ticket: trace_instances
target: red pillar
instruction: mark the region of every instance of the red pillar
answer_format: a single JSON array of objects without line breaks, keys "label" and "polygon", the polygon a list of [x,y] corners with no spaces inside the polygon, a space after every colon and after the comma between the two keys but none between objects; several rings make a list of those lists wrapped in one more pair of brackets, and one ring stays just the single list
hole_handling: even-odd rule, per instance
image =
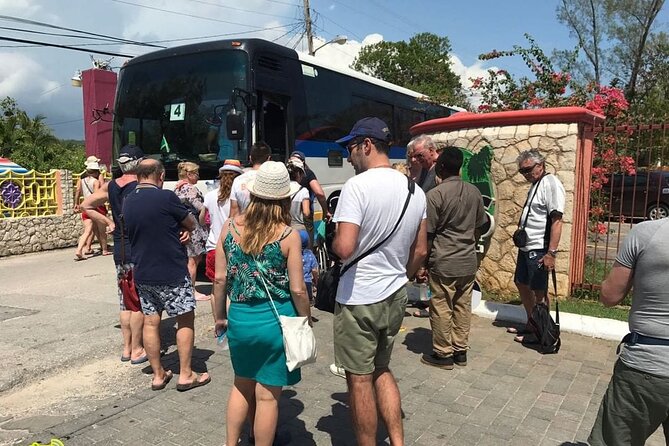
[{"label": "red pillar", "polygon": [[117,74],[113,71],[94,68],[82,71],[83,113],[85,132],[85,138],[86,156],[93,155],[101,159],[102,163],[111,166],[112,150],[112,126],[114,102],[117,82]]}]

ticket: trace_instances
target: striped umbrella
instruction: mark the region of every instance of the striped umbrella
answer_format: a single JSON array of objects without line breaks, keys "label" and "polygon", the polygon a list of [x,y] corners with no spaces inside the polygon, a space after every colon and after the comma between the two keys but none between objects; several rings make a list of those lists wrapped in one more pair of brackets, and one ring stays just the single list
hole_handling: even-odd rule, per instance
[{"label": "striped umbrella", "polygon": [[0,157],[0,173],[4,173],[8,171],[12,171],[16,173],[27,173],[28,170],[21,166],[13,162],[9,159]]}]

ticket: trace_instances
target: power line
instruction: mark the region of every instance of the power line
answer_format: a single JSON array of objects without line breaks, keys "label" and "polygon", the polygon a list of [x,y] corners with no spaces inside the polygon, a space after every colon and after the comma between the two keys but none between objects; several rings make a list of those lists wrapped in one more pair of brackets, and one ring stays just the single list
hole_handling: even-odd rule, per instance
[{"label": "power line", "polygon": [[83,48],[79,48],[66,45],[62,45],[51,43],[35,41],[0,36],[0,40],[4,40],[13,42],[24,43],[36,44],[42,46],[59,48],[90,53],[130,58],[135,57],[134,55],[128,55],[124,54],[105,51],[97,50],[92,50]]},{"label": "power line", "polygon": [[77,38],[93,40],[100,40],[111,41],[118,42],[114,39],[103,38],[97,37],[92,37],[79,35],[56,33],[52,33],[41,31],[31,30],[19,28],[9,27],[4,27],[0,26],[0,29],[19,32],[29,33],[34,34],[54,36],[73,38]]},{"label": "power line", "polygon": [[[332,0],[337,4],[349,9],[357,14],[365,16],[377,22],[383,23],[394,28],[398,30],[403,31],[409,30],[409,28],[402,30],[397,26],[381,19],[377,16],[373,16],[370,14],[350,6],[348,4],[344,3],[340,0]],[[379,8],[385,12],[385,8]],[[417,30],[412,30],[413,33]],[[420,28],[415,28],[418,29]]]},{"label": "power line", "polygon": [[[94,36],[111,39],[124,43],[131,44],[145,45],[144,43],[135,41],[102,34],[94,33],[89,32],[81,30],[54,25],[43,22],[36,21],[10,16],[0,15],[0,19],[27,24],[46,27],[56,29],[75,32],[86,35]],[[149,44],[148,46],[158,46]]]},{"label": "power line", "polygon": [[299,25],[301,24],[298,22],[291,24],[285,25],[281,25],[273,27],[264,28],[256,30],[234,32],[214,35],[196,37],[173,39],[161,40],[149,41],[152,43],[167,43],[179,41],[195,40],[221,37],[234,36],[238,36],[238,35],[255,33],[259,31],[270,31],[279,29],[283,29],[287,27]]},{"label": "power line", "polygon": [[237,25],[252,28],[258,29],[262,29],[262,27],[241,23],[222,20],[209,17],[200,16],[192,14],[160,8],[135,3],[122,0],[111,0],[114,2],[125,4],[141,8],[163,12],[177,15],[182,16],[195,18],[222,23]]},{"label": "power line", "polygon": [[[415,33],[423,27],[411,21],[405,17],[400,15],[394,11],[390,8],[385,7],[374,0],[370,0],[373,4],[377,6],[380,10],[389,15],[395,18],[403,24],[408,24],[413,28],[406,28],[406,30],[412,29],[411,30],[412,33]],[[400,28],[395,28],[398,29]]]},{"label": "power line", "polygon": [[[238,36],[240,35],[256,33],[260,31],[273,31],[290,27],[300,26],[302,23],[297,22],[290,24],[264,28],[256,30],[243,31],[210,35],[201,36],[170,39],[156,40],[143,42],[152,44],[159,43],[167,43],[184,41],[201,40],[221,37]],[[75,42],[70,45],[85,46],[100,46],[117,45],[120,43],[91,43]],[[43,45],[0,45],[0,48],[17,48],[40,47]]]},{"label": "power line", "polygon": [[85,121],[83,120],[85,119],[82,118],[78,119],[59,122],[51,124],[49,123],[45,123],[46,125],[51,126],[55,126],[60,125],[67,124],[71,123]]},{"label": "power line", "polygon": [[53,88],[43,92],[39,95],[40,97],[45,95],[49,93],[58,89],[62,88],[65,84],[61,84]]},{"label": "power line", "polygon": [[319,18],[321,17],[329,21],[341,29],[345,31],[350,35],[354,36],[361,41],[365,39],[355,32],[351,30],[346,28],[338,23],[333,21],[323,14],[319,12],[314,10],[318,19]]},{"label": "power line", "polygon": [[221,4],[208,2],[201,0],[189,0],[189,1],[216,7],[223,8],[227,10],[233,10],[242,12],[255,14],[272,17],[291,19],[295,18],[286,16],[262,12],[249,10],[247,9],[237,8]]},{"label": "power line", "polygon": [[297,23],[285,33],[282,35],[272,40],[272,42],[276,42],[289,34],[294,33],[299,26],[301,26],[301,23]]}]

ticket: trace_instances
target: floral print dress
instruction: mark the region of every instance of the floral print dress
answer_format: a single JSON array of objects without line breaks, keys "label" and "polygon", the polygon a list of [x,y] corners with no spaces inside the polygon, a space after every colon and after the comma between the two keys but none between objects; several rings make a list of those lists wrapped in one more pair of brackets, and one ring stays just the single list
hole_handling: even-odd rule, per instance
[{"label": "floral print dress", "polygon": [[191,212],[194,216],[196,221],[196,228],[192,231],[190,241],[185,245],[188,257],[195,257],[205,252],[205,245],[208,234],[206,230],[200,225],[198,217],[199,213],[203,206],[204,198],[202,194],[196,185],[186,182],[179,182],[175,189],[175,193],[181,201]]}]

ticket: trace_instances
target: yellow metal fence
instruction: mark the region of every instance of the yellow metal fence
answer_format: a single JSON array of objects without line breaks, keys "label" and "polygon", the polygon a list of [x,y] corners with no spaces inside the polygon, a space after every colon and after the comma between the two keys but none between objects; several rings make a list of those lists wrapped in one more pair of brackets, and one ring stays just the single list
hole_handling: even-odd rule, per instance
[{"label": "yellow metal fence", "polygon": [[58,215],[60,208],[60,171],[53,170],[48,173],[42,173],[31,171],[24,173],[19,173],[8,171],[0,174],[0,218],[13,218]]}]

